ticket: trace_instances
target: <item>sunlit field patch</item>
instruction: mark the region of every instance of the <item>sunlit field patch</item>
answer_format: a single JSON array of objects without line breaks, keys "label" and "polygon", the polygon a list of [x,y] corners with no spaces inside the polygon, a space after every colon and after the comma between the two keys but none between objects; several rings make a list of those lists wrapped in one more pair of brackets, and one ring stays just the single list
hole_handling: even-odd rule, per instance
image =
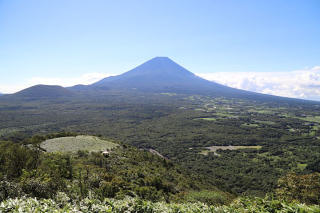
[{"label": "sunlit field patch", "polygon": [[112,149],[118,146],[118,145],[109,141],[101,139],[97,137],[93,136],[87,136],[81,135],[83,136],[69,137],[64,137],[51,139],[47,140],[42,143],[41,144],[41,148],[45,149],[48,152],[76,152],[80,150],[89,151],[103,151]]},{"label": "sunlit field patch", "polygon": [[263,147],[261,146],[213,146],[209,147],[206,147],[206,150],[201,151],[201,153],[199,154],[208,155],[208,153],[213,152],[215,156],[216,155],[218,156],[220,155],[216,152],[219,150],[231,150],[248,149],[260,149]]}]

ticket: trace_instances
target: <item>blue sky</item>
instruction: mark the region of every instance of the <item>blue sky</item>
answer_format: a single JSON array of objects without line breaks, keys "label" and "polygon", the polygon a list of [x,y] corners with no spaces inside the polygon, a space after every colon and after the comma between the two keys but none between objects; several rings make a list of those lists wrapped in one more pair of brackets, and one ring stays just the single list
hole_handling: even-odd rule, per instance
[{"label": "blue sky", "polygon": [[234,72],[243,74],[250,73],[288,73],[298,70],[315,71],[320,64],[320,1],[270,0],[253,1],[207,0],[117,0],[67,0],[0,0],[0,92],[13,92],[34,83],[62,84],[87,83],[102,77],[122,73],[147,60],[156,56],[167,56],[193,72],[218,81],[214,75],[218,73],[225,73],[230,76]]}]

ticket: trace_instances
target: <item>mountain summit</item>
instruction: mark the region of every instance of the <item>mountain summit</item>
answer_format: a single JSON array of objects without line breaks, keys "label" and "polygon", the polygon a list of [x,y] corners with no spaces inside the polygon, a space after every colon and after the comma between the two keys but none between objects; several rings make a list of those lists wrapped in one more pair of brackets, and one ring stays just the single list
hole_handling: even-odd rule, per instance
[{"label": "mountain summit", "polygon": [[[141,78],[148,80],[159,81],[164,81],[175,82],[183,80],[187,77],[194,77],[195,75],[173,61],[167,57],[156,57],[146,62],[127,72],[115,77],[109,77],[102,80],[94,84],[96,86],[103,85],[112,81],[119,80],[123,81],[134,80],[140,81]],[[143,82],[146,83],[148,82]]]},{"label": "mountain summit", "polygon": [[93,87],[97,88],[138,89],[146,91],[157,91],[180,90],[197,90],[208,89],[214,85],[219,87],[222,86],[212,82],[208,81],[197,76],[183,67],[176,63],[168,57],[156,57],[146,62],[127,72],[117,76],[108,77],[91,85]]}]

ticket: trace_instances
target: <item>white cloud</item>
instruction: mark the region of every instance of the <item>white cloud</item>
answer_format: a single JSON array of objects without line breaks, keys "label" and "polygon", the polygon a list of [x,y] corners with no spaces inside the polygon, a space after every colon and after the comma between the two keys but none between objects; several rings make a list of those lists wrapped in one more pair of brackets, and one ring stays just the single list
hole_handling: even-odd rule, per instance
[{"label": "white cloud", "polygon": [[106,77],[111,76],[110,74],[102,73],[87,73],[78,77],[72,78],[51,78],[37,77],[33,77],[31,78],[26,80],[24,84],[1,84],[0,86],[0,90],[2,93],[6,93],[8,94],[16,92],[31,86],[39,84],[54,85],[58,85],[66,87],[71,86],[73,86],[79,84],[84,84],[86,85],[91,84],[102,79]]},{"label": "white cloud", "polygon": [[29,78],[29,83],[34,85],[37,84],[57,85],[63,86],[65,87],[72,86],[78,84],[91,84],[106,77],[110,76],[110,75],[102,73],[88,73],[79,77],[73,78],[50,78],[34,77],[30,79]]},{"label": "white cloud", "polygon": [[198,74],[200,77],[235,88],[247,90],[262,93],[275,95],[280,96],[296,98],[308,99],[315,100],[320,100],[320,66],[317,66],[310,69],[298,70],[296,71],[286,72],[221,72],[202,74]]}]

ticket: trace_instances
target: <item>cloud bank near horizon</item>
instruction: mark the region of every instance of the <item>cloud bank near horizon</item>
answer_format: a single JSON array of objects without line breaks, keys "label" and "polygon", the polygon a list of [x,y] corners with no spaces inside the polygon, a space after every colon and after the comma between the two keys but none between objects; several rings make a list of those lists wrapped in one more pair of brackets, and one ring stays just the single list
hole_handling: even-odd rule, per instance
[{"label": "cloud bank near horizon", "polygon": [[96,73],[87,73],[75,78],[53,78],[33,77],[25,81],[26,83],[22,85],[20,84],[0,85],[0,92],[2,93],[9,94],[17,92],[21,90],[38,84],[55,85],[59,85],[65,87],[67,87],[72,86],[80,84],[88,85],[107,77],[112,76],[111,74],[101,73]]},{"label": "cloud bank near horizon", "polygon": [[[314,100],[320,100],[320,66],[314,66],[316,67],[306,69],[288,72],[226,72],[204,73],[198,73],[197,75],[206,79],[235,88],[261,93],[287,97]],[[60,85],[65,87],[72,86],[79,84],[84,84],[86,85],[91,84],[104,78],[112,75],[113,74],[99,73],[88,73],[74,78],[52,78],[34,77],[26,80],[24,85],[14,85],[10,84],[6,85],[0,85],[0,92],[10,94],[37,84]]]},{"label": "cloud bank near horizon", "polygon": [[261,93],[280,96],[287,97],[304,99],[315,100],[320,100],[320,66],[315,66],[315,67],[306,69],[288,72],[221,72],[202,74],[198,74],[199,76],[209,80],[235,88]]}]

